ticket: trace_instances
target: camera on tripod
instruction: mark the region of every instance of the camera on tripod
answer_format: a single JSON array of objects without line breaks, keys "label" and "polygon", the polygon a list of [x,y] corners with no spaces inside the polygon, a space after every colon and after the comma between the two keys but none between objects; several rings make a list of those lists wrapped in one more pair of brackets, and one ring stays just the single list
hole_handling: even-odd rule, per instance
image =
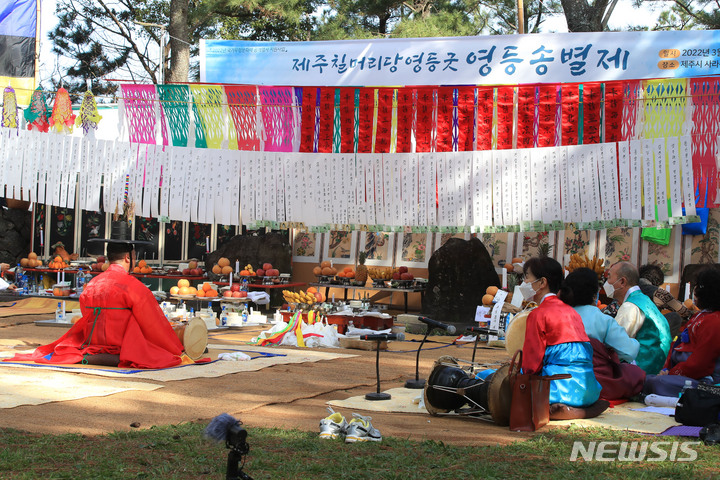
[{"label": "camera on tripod", "polygon": [[241,422],[226,413],[224,413],[212,419],[205,430],[205,436],[218,442],[225,441],[226,447],[231,450],[228,453],[226,473],[226,480],[252,480],[252,477],[243,471],[244,463],[244,456],[248,454],[250,447],[246,440],[248,435],[247,431],[241,426]]}]

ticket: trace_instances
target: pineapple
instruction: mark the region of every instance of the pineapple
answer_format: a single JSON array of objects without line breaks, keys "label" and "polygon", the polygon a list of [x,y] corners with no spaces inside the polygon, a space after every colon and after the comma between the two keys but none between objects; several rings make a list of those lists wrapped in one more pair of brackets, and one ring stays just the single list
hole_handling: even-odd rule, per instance
[{"label": "pineapple", "polygon": [[365,264],[366,256],[365,252],[361,252],[359,255],[359,264],[356,268],[355,281],[360,282],[364,285],[367,281],[368,275],[368,270]]},{"label": "pineapple", "polygon": [[551,253],[552,249],[552,246],[548,243],[550,242],[542,242],[538,247],[538,256],[541,257],[549,257]]}]

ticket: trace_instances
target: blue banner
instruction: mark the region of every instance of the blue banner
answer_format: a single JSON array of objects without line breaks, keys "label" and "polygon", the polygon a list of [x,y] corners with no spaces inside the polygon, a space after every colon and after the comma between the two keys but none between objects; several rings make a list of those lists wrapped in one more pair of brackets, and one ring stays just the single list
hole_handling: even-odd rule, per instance
[{"label": "blue banner", "polygon": [[299,42],[262,42],[219,40],[200,40],[201,81],[211,83],[269,85],[383,86],[398,85],[484,85],[577,82],[662,78],[685,78],[720,74],[720,30],[700,31],[563,33],[466,37]]}]

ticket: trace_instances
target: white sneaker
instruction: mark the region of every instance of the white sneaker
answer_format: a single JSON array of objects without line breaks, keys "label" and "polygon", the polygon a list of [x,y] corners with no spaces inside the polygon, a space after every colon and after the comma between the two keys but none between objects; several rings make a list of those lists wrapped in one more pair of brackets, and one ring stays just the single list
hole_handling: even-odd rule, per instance
[{"label": "white sneaker", "polygon": [[349,443],[371,441],[380,442],[382,439],[380,432],[371,425],[371,417],[353,413],[353,417],[348,424],[345,442]]},{"label": "white sneaker", "polygon": [[336,412],[330,407],[326,407],[330,415],[320,421],[320,438],[327,439],[335,439],[339,436],[345,434],[348,424],[342,414]]}]

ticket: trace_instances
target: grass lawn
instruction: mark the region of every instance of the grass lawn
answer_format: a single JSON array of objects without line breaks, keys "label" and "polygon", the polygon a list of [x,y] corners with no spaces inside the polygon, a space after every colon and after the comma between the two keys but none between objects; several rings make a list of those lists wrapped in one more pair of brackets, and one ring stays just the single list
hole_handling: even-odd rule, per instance
[{"label": "grass lawn", "polygon": [[[720,478],[720,446],[691,445],[697,453],[696,461],[569,461],[574,441],[592,442],[613,441],[666,442],[698,440],[678,437],[656,437],[604,430],[552,429],[525,441],[506,446],[458,446],[429,441],[419,442],[398,438],[384,438],[381,443],[346,444],[341,440],[320,440],[317,434],[292,430],[249,428],[247,443],[251,446],[244,471],[255,479],[467,479],[552,478],[576,480],[594,478],[643,479]],[[204,424],[185,424],[115,433],[94,437],[73,434],[63,435],[43,435],[0,428],[0,479],[45,479],[225,479],[227,451],[226,446],[204,439]],[[662,449],[670,454],[671,446],[665,445]],[[649,449],[647,458],[656,456]]]}]

